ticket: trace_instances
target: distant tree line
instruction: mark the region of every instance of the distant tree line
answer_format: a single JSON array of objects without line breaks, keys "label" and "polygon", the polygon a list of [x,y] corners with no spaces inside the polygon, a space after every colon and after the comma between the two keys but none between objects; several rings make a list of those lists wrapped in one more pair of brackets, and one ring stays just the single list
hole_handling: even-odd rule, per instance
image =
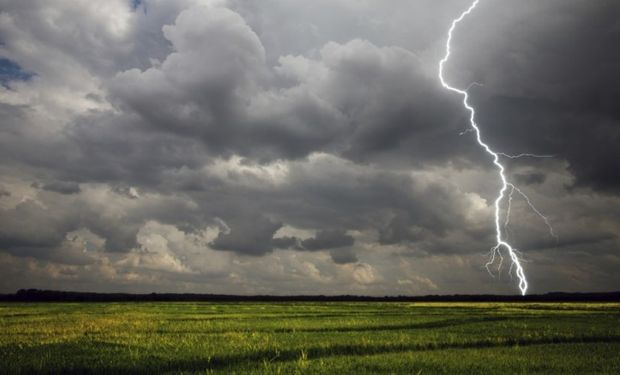
[{"label": "distant tree line", "polygon": [[326,296],[322,295],[292,295],[286,296],[264,295],[241,295],[174,293],[154,293],[146,294],[81,292],[27,289],[21,289],[14,294],[0,294],[0,301],[5,302],[148,302],[163,301],[222,302],[359,302],[514,302],[620,302],[620,292],[596,293],[573,293],[555,292],[537,295],[459,295],[389,296],[378,297],[349,295]]}]

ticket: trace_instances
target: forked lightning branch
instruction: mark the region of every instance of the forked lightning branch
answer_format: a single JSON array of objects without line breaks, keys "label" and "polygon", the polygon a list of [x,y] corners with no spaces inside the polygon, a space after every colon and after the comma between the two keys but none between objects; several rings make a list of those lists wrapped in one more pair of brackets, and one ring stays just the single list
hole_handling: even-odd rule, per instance
[{"label": "forked lightning branch", "polygon": [[[485,266],[492,276],[494,271],[500,272],[504,258],[503,252],[508,255],[511,263],[509,270],[510,275],[514,272],[518,279],[518,286],[523,296],[527,293],[528,284],[519,251],[512,246],[507,240],[502,229],[506,229],[509,222],[512,197],[515,191],[523,197],[533,212],[542,218],[549,228],[550,234],[557,239],[547,219],[532,203],[525,193],[508,180],[505,167],[500,157],[514,158],[525,157],[550,157],[550,155],[538,155],[526,153],[515,155],[511,155],[501,152],[494,151],[483,139],[480,129],[476,121],[476,115],[475,108],[469,104],[469,97],[468,90],[472,85],[465,89],[461,89],[451,86],[444,78],[444,67],[451,55],[451,45],[454,32],[459,23],[473,11],[478,6],[479,0],[475,0],[459,17],[453,20],[449,29],[445,49],[445,54],[439,63],[438,77],[443,87],[462,96],[463,100],[463,105],[469,113],[470,130],[474,132],[476,140],[480,146],[492,158],[502,185],[494,202],[495,244],[491,249],[489,260]],[[505,207],[505,213],[502,217],[502,207]]]}]

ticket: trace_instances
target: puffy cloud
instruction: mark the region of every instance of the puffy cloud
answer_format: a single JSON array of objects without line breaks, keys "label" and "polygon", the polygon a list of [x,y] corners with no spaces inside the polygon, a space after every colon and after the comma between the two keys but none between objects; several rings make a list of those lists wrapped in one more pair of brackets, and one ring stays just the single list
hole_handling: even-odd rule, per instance
[{"label": "puffy cloud", "polygon": [[371,284],[377,281],[379,277],[374,269],[371,265],[364,263],[358,263],[350,266],[352,272],[352,276],[355,281],[363,285]]}]

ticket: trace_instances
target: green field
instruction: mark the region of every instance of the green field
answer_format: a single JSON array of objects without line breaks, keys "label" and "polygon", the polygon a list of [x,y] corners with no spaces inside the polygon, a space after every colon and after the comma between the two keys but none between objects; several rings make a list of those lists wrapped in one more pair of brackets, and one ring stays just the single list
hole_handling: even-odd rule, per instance
[{"label": "green field", "polygon": [[620,304],[596,304],[406,303],[66,303],[0,304],[0,373],[270,373],[321,373],[332,374],[355,373],[451,374],[460,373],[555,373],[559,374],[620,373]]}]

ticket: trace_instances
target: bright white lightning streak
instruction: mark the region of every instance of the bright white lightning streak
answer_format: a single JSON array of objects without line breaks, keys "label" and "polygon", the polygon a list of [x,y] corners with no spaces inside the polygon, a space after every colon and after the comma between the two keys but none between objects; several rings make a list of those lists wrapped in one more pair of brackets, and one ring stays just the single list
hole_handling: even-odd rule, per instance
[{"label": "bright white lightning streak", "polygon": [[444,64],[449,60],[451,53],[451,44],[454,30],[459,23],[476,8],[480,0],[475,0],[459,17],[453,20],[448,32],[448,36],[445,48],[445,56],[440,60],[438,76],[441,83],[444,88],[459,94],[463,97],[463,104],[470,114],[470,124],[471,128],[475,133],[478,144],[492,157],[494,165],[497,167],[502,185],[494,204],[495,212],[496,244],[491,250],[490,260],[486,265],[487,270],[495,261],[496,254],[500,258],[498,272],[500,271],[503,261],[503,257],[500,251],[503,247],[506,249],[511,260],[511,264],[509,272],[510,274],[514,268],[519,281],[518,286],[523,296],[528,288],[528,284],[518,251],[511,246],[503,237],[502,228],[500,221],[501,204],[506,195],[506,191],[510,188],[507,215],[504,223],[504,227],[509,223],[510,207],[513,192],[516,190],[524,198],[531,209],[539,216],[543,219],[549,228],[551,235],[557,239],[546,217],[539,212],[533,205],[528,197],[520,190],[507,180],[505,173],[505,167],[500,161],[500,156],[508,157],[512,159],[524,157],[552,157],[548,155],[523,154],[515,155],[511,155],[494,151],[482,139],[480,130],[475,120],[475,109],[469,103],[469,97],[468,90],[473,85],[481,85],[474,83],[464,90],[449,85],[445,80],[443,75],[444,69]]}]

